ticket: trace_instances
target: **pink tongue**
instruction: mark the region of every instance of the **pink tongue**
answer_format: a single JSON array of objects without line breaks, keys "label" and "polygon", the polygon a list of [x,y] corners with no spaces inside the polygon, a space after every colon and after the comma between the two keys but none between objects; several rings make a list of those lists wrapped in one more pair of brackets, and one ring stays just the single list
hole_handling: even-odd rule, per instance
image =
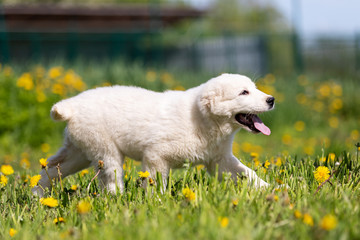
[{"label": "pink tongue", "polygon": [[261,132],[265,135],[269,135],[271,134],[271,130],[264,124],[258,116],[254,115],[253,114],[253,119],[252,119],[254,123],[255,128]]}]

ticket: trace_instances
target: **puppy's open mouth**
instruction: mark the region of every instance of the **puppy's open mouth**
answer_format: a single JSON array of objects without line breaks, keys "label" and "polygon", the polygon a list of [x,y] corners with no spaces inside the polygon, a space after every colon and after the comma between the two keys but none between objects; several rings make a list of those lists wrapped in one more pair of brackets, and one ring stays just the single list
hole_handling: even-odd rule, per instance
[{"label": "puppy's open mouth", "polygon": [[269,135],[271,134],[271,130],[266,126],[256,114],[249,114],[239,113],[235,115],[235,117],[236,121],[243,125],[248,127],[252,132],[257,133],[261,132],[262,133],[265,135]]}]

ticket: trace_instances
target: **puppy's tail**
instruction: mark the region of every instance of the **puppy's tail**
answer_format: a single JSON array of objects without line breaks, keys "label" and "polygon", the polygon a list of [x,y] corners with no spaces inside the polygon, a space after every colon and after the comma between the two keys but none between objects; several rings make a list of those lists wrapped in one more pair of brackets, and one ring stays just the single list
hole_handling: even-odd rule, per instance
[{"label": "puppy's tail", "polygon": [[55,121],[68,121],[73,115],[73,111],[70,103],[68,100],[64,100],[55,104],[52,108],[50,112],[50,114],[51,118]]}]

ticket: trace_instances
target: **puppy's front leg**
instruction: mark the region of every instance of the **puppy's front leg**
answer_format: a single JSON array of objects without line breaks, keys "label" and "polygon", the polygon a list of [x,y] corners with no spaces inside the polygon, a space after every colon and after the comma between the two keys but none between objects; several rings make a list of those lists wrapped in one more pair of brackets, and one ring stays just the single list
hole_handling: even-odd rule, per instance
[{"label": "puppy's front leg", "polygon": [[235,156],[231,155],[223,158],[218,162],[217,163],[219,166],[219,178],[223,172],[230,172],[233,179],[236,180],[238,174],[244,174],[254,186],[259,187],[267,187],[270,185],[269,184],[257,176],[257,174],[251,169],[246,166],[238,160]]}]

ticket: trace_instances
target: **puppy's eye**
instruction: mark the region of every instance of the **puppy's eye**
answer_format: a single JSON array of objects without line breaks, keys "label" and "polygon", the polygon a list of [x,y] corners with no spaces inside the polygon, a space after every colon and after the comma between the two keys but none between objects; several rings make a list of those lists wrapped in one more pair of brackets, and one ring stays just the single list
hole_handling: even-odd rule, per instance
[{"label": "puppy's eye", "polygon": [[245,90],[244,90],[238,95],[248,95],[249,93],[249,91]]}]

